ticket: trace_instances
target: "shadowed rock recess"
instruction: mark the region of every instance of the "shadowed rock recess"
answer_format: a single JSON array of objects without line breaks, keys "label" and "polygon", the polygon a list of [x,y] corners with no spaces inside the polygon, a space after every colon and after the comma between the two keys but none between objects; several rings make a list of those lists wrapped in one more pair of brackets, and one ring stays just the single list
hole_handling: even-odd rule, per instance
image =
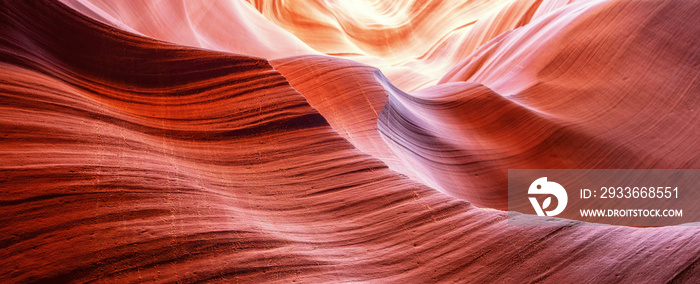
[{"label": "shadowed rock recess", "polygon": [[[479,207],[505,209],[505,174],[508,168],[622,168],[698,168],[700,70],[699,1],[501,1],[455,4],[455,15],[441,1],[384,3],[359,16],[341,4],[299,0],[300,6],[285,6],[284,1],[189,1],[0,1],[0,283],[131,282],[408,283],[456,282],[460,283],[697,282],[700,275],[700,226],[647,228],[594,226],[574,227],[516,227],[507,225],[507,212]],[[383,21],[370,25],[367,19],[379,15]]]}]

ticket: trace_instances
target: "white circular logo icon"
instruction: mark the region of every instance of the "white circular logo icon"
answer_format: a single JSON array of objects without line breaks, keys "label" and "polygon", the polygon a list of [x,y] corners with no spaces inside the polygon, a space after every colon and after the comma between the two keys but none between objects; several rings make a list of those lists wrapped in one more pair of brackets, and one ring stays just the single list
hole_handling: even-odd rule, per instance
[{"label": "white circular logo icon", "polygon": [[555,216],[561,213],[566,207],[568,200],[568,196],[566,190],[559,184],[555,182],[547,181],[547,177],[542,177],[535,180],[530,186],[528,190],[528,195],[541,194],[546,194],[553,195],[557,200],[557,206],[554,210],[544,211],[546,209],[551,205],[551,196],[546,198],[541,205],[540,205],[535,197],[529,197],[529,199],[538,216]]}]

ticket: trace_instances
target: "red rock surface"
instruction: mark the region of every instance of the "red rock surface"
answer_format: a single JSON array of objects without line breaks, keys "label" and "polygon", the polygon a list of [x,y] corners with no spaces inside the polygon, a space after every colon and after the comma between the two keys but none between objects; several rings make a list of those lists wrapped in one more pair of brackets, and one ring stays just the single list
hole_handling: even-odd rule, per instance
[{"label": "red rock surface", "polygon": [[354,61],[324,56],[299,56],[273,60],[269,62],[287,78],[290,84],[306,98],[310,105],[317,109],[327,120],[333,129],[350,142],[359,150],[383,161],[393,169],[412,177],[419,179],[409,165],[404,163],[401,159],[382,138],[377,125],[379,116],[388,100],[388,93],[385,86],[377,79],[377,75],[382,76],[377,69]]},{"label": "red rock surface", "polygon": [[391,93],[389,102],[379,119],[380,130],[390,137],[389,143],[422,168],[423,178],[428,184],[481,206],[507,209],[507,169],[669,168],[700,168],[700,132],[694,130],[700,122],[697,109],[700,104],[700,56],[700,28],[695,19],[700,13],[698,1],[619,1],[609,3],[577,2],[529,25],[503,35],[482,48],[443,78],[445,83],[408,94],[399,91]]},{"label": "red rock surface", "polygon": [[[499,205],[498,171],[514,165],[593,166],[614,151],[616,163],[645,167],[695,167],[698,144],[693,129],[698,89],[697,29],[693,20],[700,5],[690,1],[600,3],[584,1],[541,16],[536,21],[487,43],[442,79],[446,83],[407,94],[372,68],[337,57],[303,56],[266,61],[267,52],[289,52],[273,44],[258,54],[233,54],[267,42],[246,38],[231,46],[231,50],[160,41],[151,18],[143,29],[103,22],[117,17],[85,8],[79,12],[53,1],[0,1],[0,258],[0,282],[205,282],[413,282],[521,283],[526,282],[696,282],[700,274],[700,228],[691,226],[652,228],[604,227],[508,227],[505,211],[482,209],[424,184],[432,185],[454,195],[442,182],[445,169],[434,166],[430,154],[450,163],[466,150],[501,158],[492,161],[474,155],[473,177],[454,175],[470,185],[465,197],[475,203]],[[526,158],[532,148],[562,149],[546,159]],[[572,138],[591,139],[581,165],[573,159],[582,156]],[[258,15],[239,23],[248,28],[271,24]],[[547,2],[539,6],[552,10],[559,4]],[[206,26],[213,38],[226,37]],[[446,170],[459,174],[465,168],[453,167]],[[247,8],[234,11],[255,16]],[[255,28],[240,33],[256,36]],[[189,31],[175,26],[172,33]]]},{"label": "red rock surface", "polygon": [[396,1],[319,1],[315,0],[281,1],[250,1],[251,5],[242,0],[210,0],[204,5],[195,1],[172,0],[168,1],[134,0],[115,1],[97,0],[61,0],[67,5],[106,24],[162,40],[190,46],[275,59],[283,57],[321,53],[344,57],[380,68],[394,84],[405,90],[413,90],[434,84],[448,71],[480,46],[503,32],[519,27],[564,5],[570,1],[554,0],[520,0]]}]

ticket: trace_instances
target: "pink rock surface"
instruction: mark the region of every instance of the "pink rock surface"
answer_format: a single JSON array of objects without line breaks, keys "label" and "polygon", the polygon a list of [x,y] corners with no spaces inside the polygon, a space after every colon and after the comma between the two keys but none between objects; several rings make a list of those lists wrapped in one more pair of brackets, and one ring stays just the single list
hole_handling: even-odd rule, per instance
[{"label": "pink rock surface", "polygon": [[700,164],[696,150],[700,148],[700,133],[694,130],[700,119],[697,114],[699,88],[700,59],[697,55],[700,30],[694,19],[700,12],[700,4],[690,1],[618,1],[609,3],[577,2],[515,31],[504,34],[482,48],[443,78],[443,82],[468,81],[464,83],[441,84],[409,94],[394,92],[380,119],[380,130],[391,137],[390,141],[424,168],[429,184],[481,206],[507,209],[507,169],[576,168],[699,168]]},{"label": "pink rock surface", "polygon": [[[185,2],[186,14],[171,2],[102,2],[70,2],[71,7],[55,1],[1,1],[0,6],[0,230],[0,282],[256,282],[290,283],[389,282],[527,283],[696,282],[700,276],[700,228],[692,226],[649,228],[591,226],[577,227],[508,227],[506,212],[478,206],[502,207],[502,170],[518,166],[696,167],[698,145],[695,132],[698,85],[698,28],[694,23],[700,4],[688,1],[577,2],[556,10],[563,3],[544,1],[535,8],[514,9],[520,2],[498,6],[519,11],[534,21],[513,21],[510,16],[494,17],[494,23],[507,22],[503,29],[523,25],[520,29],[496,36],[448,73],[441,84],[407,94],[370,66],[335,57],[307,55],[269,60],[276,57],[319,52],[258,14],[243,2]],[[195,14],[205,18],[192,29],[177,24]],[[219,19],[231,17],[231,26],[216,26]],[[203,34],[214,45],[196,46]],[[226,41],[238,32],[241,41]]]},{"label": "pink rock surface", "polygon": [[330,54],[350,59],[379,68],[397,86],[408,91],[435,84],[443,75],[480,46],[503,32],[523,25],[564,5],[568,1],[554,0],[538,0],[420,1],[388,1],[384,2],[348,1],[250,1],[253,5],[241,0],[232,1],[216,0],[204,2],[178,0],[170,1],[131,0],[123,1],[85,0],[61,0],[67,5],[106,24],[162,40],[189,46],[244,54],[272,59],[291,56],[314,54]]}]

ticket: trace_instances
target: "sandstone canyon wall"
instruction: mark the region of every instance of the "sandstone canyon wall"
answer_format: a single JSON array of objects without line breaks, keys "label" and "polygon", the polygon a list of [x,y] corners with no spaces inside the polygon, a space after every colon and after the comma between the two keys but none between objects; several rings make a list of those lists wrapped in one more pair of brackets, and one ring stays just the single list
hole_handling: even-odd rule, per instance
[{"label": "sandstone canyon wall", "polygon": [[697,282],[700,275],[700,227],[692,226],[640,228],[612,226],[509,227],[504,194],[507,168],[694,168],[698,167],[698,114],[700,88],[699,27],[700,1],[455,1],[388,1],[359,12],[332,1],[63,1],[0,1],[0,269],[0,283],[126,282],[415,283],[450,282],[462,283]]}]

